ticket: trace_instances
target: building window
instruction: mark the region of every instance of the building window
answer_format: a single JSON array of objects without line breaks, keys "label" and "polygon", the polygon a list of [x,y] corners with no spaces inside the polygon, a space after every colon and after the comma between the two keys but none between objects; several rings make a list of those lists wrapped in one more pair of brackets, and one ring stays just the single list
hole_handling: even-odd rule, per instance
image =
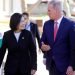
[{"label": "building window", "polygon": [[3,0],[3,11],[5,11],[5,0]]}]

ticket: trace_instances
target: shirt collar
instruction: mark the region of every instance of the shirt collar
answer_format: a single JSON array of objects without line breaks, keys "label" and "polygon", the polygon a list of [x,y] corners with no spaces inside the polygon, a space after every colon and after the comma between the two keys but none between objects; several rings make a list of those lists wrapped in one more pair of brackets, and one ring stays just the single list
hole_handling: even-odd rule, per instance
[{"label": "shirt collar", "polygon": [[30,25],[30,21],[29,20],[26,26],[29,26]]},{"label": "shirt collar", "polygon": [[58,23],[58,28],[63,18],[63,16],[62,16],[56,21],[54,21]]}]

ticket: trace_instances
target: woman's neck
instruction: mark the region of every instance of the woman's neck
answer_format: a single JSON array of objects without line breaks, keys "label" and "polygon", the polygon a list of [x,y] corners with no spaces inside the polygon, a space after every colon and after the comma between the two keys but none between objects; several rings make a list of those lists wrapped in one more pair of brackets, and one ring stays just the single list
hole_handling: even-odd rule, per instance
[{"label": "woman's neck", "polygon": [[13,32],[18,33],[22,31],[20,30],[17,30]]}]

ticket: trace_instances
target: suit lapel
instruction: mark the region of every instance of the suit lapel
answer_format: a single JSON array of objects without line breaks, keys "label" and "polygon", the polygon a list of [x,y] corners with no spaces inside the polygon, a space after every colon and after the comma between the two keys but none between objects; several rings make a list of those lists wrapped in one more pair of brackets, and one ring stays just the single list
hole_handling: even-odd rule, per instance
[{"label": "suit lapel", "polygon": [[34,24],[30,23],[30,31],[33,32],[33,25]]},{"label": "suit lapel", "polygon": [[22,31],[19,37],[18,43],[20,43],[21,39],[24,39],[23,35],[23,31]]},{"label": "suit lapel", "polygon": [[17,41],[13,31],[11,31],[11,37],[14,43],[15,42],[17,45]]},{"label": "suit lapel", "polygon": [[53,46],[54,40],[54,36],[53,38],[54,34],[54,21],[49,21],[49,26],[48,24],[47,30],[48,32],[47,33],[49,37],[50,44],[52,44]]},{"label": "suit lapel", "polygon": [[11,33],[11,37],[14,43],[15,42],[17,45],[20,41],[20,39],[22,39],[23,30],[21,33],[19,37],[18,43],[16,38],[13,31]]},{"label": "suit lapel", "polygon": [[53,38],[54,34],[54,21],[52,21],[51,24],[51,32],[50,30],[52,37],[51,36],[52,39],[52,44],[54,41],[54,36]]},{"label": "suit lapel", "polygon": [[55,42],[59,39],[62,34],[60,33],[62,33],[65,26],[64,25],[64,21],[65,23],[64,16],[60,24],[56,37]]}]

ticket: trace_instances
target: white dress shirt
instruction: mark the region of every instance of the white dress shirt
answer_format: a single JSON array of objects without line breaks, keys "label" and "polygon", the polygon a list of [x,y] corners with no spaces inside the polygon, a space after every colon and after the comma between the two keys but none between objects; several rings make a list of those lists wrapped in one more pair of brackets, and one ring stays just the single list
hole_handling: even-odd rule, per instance
[{"label": "white dress shirt", "polygon": [[58,29],[63,18],[63,16],[61,17],[56,21],[54,21],[58,23],[58,25],[57,23]]},{"label": "white dress shirt", "polygon": [[25,29],[29,31],[30,31],[30,20],[26,26],[25,24]]},{"label": "white dress shirt", "polygon": [[18,42],[21,32],[16,33],[15,31],[14,34],[16,38],[17,42]]}]

